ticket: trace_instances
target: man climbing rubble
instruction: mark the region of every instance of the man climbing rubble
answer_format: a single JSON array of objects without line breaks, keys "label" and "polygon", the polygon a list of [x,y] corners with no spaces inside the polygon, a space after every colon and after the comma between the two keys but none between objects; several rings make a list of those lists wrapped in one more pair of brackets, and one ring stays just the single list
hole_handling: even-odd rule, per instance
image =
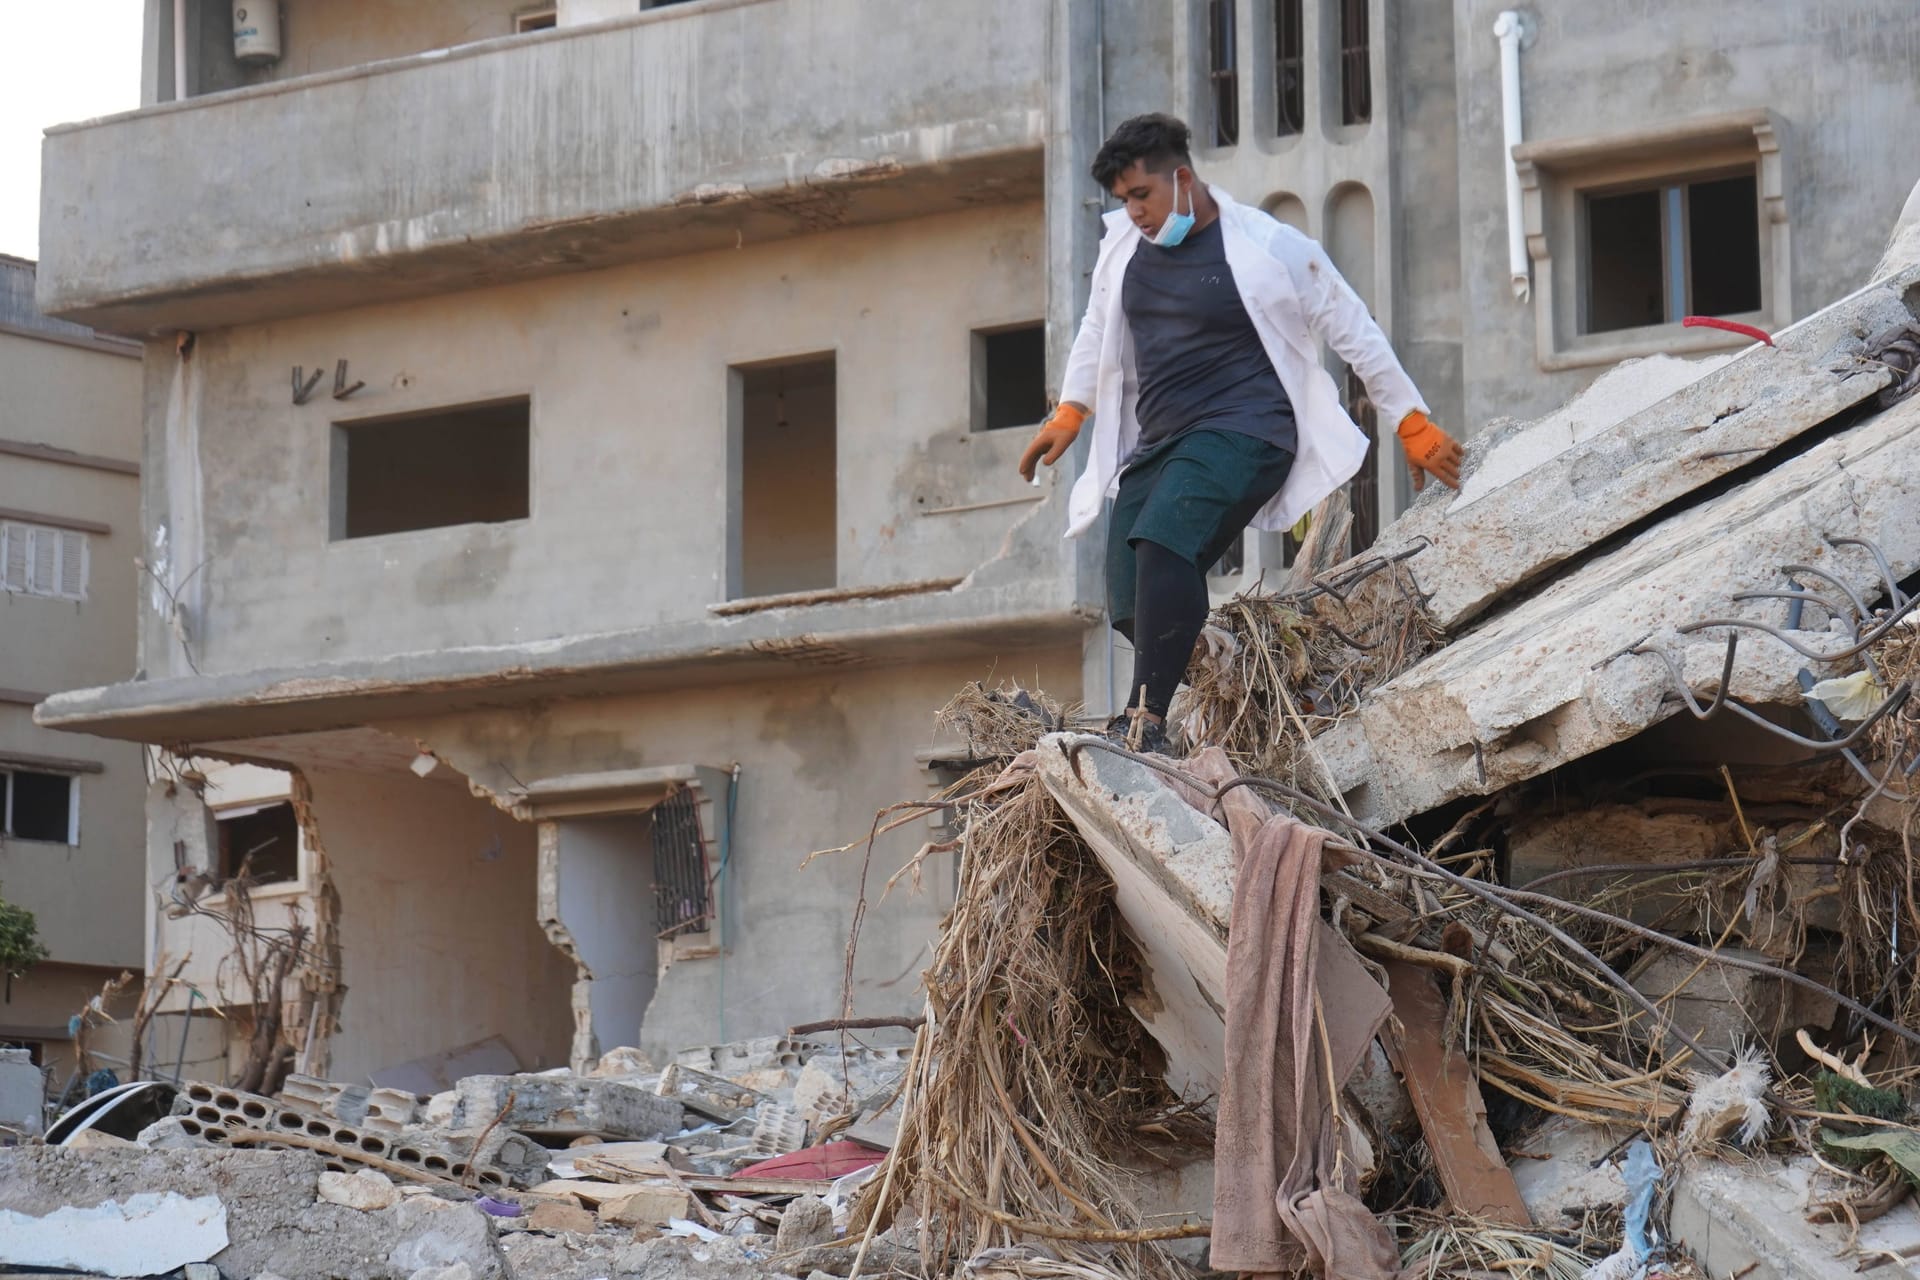
[{"label": "man climbing rubble", "polygon": [[1089,461],[1070,495],[1068,537],[1084,533],[1112,497],[1105,566],[1111,625],[1136,647],[1128,710],[1113,718],[1106,731],[1151,752],[1167,748],[1164,719],[1208,615],[1206,572],[1248,527],[1284,531],[1355,474],[1365,459],[1368,441],[1344,409],[1315,345],[1323,340],[1359,374],[1384,421],[1394,421],[1418,491],[1429,474],[1457,489],[1462,448],[1433,422],[1381,329],[1316,241],[1195,178],[1186,124],[1162,113],[1124,121],[1098,151],[1091,176],[1125,207],[1107,212],[1088,305],[1066,366],[1059,404],[1020,458],[1023,479],[1062,457],[1091,413],[1095,424]]}]

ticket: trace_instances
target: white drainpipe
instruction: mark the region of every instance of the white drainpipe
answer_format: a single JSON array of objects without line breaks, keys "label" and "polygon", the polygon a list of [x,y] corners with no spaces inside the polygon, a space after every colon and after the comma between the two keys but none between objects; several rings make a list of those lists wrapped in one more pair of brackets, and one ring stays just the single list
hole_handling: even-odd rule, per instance
[{"label": "white drainpipe", "polygon": [[1520,180],[1513,151],[1523,140],[1520,68],[1520,56],[1524,27],[1522,16],[1515,10],[1501,12],[1492,31],[1500,45],[1505,173],[1508,217],[1509,268],[1514,297],[1523,303],[1530,297],[1530,262],[1527,251]]},{"label": "white drainpipe", "polygon": [[173,45],[174,65],[173,99],[177,101],[186,98],[188,25],[187,16],[187,0],[174,0],[173,8],[174,38]]}]

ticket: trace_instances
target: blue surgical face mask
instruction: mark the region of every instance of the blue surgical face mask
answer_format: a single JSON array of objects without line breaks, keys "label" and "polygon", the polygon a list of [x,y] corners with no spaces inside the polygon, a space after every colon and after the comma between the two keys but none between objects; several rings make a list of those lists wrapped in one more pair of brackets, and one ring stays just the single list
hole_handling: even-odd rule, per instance
[{"label": "blue surgical face mask", "polygon": [[1174,247],[1182,243],[1195,225],[1194,203],[1190,183],[1188,192],[1189,200],[1189,211],[1183,214],[1178,211],[1179,184],[1176,172],[1175,178],[1176,192],[1173,210],[1165,220],[1153,239],[1153,243],[1162,247]]}]

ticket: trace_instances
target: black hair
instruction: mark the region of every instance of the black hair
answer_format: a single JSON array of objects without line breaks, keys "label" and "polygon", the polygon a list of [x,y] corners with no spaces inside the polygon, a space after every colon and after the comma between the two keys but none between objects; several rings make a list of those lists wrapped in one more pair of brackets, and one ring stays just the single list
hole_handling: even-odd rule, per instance
[{"label": "black hair", "polygon": [[1190,141],[1191,131],[1184,122],[1167,114],[1151,113],[1131,117],[1120,124],[1099,150],[1091,167],[1091,175],[1104,191],[1110,191],[1123,173],[1137,162],[1151,172],[1169,173],[1182,164],[1191,168]]}]

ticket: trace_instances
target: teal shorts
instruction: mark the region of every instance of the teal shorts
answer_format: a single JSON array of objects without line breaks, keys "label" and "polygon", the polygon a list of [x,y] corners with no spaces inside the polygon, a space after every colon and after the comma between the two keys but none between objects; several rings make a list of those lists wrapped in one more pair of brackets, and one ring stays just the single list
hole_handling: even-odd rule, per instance
[{"label": "teal shorts", "polygon": [[1106,562],[1108,600],[1112,625],[1128,635],[1136,613],[1135,545],[1144,539],[1159,544],[1203,569],[1211,567],[1233,544],[1258,512],[1279,492],[1292,468],[1293,452],[1242,432],[1202,428],[1178,433],[1136,457],[1123,471],[1109,523]]}]

